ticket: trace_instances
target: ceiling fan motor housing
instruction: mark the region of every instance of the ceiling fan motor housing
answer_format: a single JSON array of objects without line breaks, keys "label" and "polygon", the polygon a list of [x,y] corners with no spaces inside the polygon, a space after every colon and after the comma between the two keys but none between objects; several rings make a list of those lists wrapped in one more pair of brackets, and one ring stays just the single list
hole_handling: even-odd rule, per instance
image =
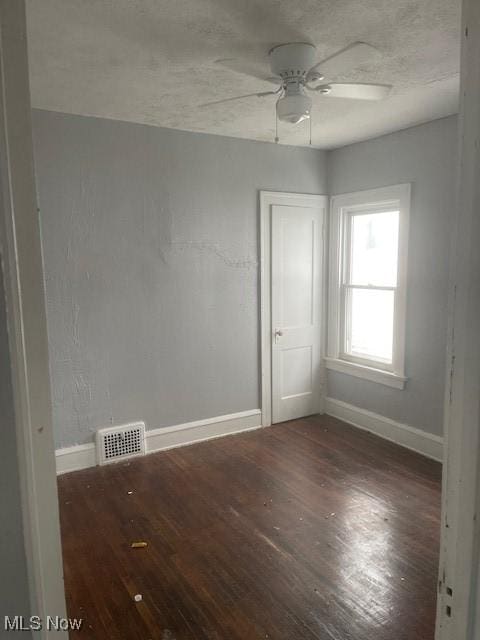
[{"label": "ceiling fan motor housing", "polygon": [[315,62],[315,56],[316,50],[315,46],[307,43],[290,43],[277,46],[272,49],[269,54],[270,58],[271,69],[274,74],[284,79],[294,77],[305,78],[308,72]]}]

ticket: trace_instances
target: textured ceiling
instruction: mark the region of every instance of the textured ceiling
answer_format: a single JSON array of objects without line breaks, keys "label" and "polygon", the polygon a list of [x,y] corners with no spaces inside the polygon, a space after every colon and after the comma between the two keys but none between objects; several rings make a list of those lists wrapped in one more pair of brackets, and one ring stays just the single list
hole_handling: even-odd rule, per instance
[{"label": "textured ceiling", "polygon": [[[231,57],[259,72],[268,72],[268,50],[275,44],[296,41],[309,41],[317,46],[319,60],[359,39],[375,46],[383,53],[379,61],[355,69],[336,80],[387,83],[395,85],[390,98],[378,104],[314,96],[312,144],[321,148],[333,148],[457,112],[458,95],[460,0],[28,0],[27,5],[32,101],[36,108],[125,120],[173,128],[270,141],[274,138],[274,98],[252,98],[199,110],[198,106],[203,102],[271,88],[267,83],[229,70],[214,61]],[[303,145],[308,143],[308,123],[293,126],[280,123],[280,142]]]}]

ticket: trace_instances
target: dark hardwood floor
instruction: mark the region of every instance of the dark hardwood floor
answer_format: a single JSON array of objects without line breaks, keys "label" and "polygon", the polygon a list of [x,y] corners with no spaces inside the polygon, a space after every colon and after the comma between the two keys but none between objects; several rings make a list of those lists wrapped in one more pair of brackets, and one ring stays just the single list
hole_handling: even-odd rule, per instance
[{"label": "dark hardwood floor", "polygon": [[[71,632],[71,638],[165,640],[433,640],[439,542],[440,488],[441,465],[329,417],[312,417],[269,428],[158,453],[124,463],[72,473],[58,478],[68,615],[85,619],[81,632]],[[131,549],[132,541],[147,541],[147,548]],[[136,594],[142,594],[141,602],[133,601]]]}]

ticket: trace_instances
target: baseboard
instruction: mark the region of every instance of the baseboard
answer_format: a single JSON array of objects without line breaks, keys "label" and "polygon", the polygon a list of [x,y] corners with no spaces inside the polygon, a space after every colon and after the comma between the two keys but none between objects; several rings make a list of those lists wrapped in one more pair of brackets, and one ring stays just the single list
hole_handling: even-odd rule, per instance
[{"label": "baseboard", "polygon": [[147,452],[153,452],[191,444],[198,442],[258,428],[261,426],[261,410],[252,410],[178,425],[170,427],[148,430],[146,434],[146,444]]},{"label": "baseboard", "polygon": [[[261,411],[257,409],[177,425],[170,427],[147,430],[145,434],[146,442],[146,452],[150,453],[191,444],[241,432],[261,428]],[[88,468],[96,465],[96,452],[94,443],[90,443],[56,450],[56,466],[58,475],[72,471]]]},{"label": "baseboard", "polygon": [[56,457],[56,469],[57,475],[69,472],[83,469],[97,465],[96,464],[96,452],[94,443],[87,443],[89,444],[77,445],[67,448],[57,449],[55,453]]},{"label": "baseboard", "polygon": [[433,459],[441,462],[443,458],[443,438],[377,414],[335,399],[326,397],[325,413],[357,427],[367,431]]}]

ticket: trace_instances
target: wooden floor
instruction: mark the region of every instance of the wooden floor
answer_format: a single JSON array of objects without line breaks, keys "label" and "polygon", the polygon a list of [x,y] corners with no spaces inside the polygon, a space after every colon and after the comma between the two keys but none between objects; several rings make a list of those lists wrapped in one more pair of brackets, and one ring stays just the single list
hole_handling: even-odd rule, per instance
[{"label": "wooden floor", "polygon": [[[331,418],[315,417],[156,454],[126,463],[72,473],[59,478],[61,517],[68,615],[85,619],[82,631],[71,633],[71,638],[165,640],[433,640],[439,539],[441,465]],[[148,541],[145,549],[131,549],[131,541]],[[142,602],[134,602],[135,593],[143,596]]]}]

